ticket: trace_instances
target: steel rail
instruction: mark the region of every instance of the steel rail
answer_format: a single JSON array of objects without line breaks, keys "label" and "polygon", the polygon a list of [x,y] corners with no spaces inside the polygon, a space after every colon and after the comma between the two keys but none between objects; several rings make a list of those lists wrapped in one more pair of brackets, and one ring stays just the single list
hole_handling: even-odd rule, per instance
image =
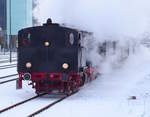
[{"label": "steel rail", "polygon": [[50,108],[58,103],[71,96],[77,92],[75,92],[69,95],[67,95],[58,100],[54,102],[49,104],[46,106],[31,114],[26,117],[32,117],[39,114],[44,111]]},{"label": "steel rail", "polygon": [[0,79],[3,79],[14,76],[17,76],[19,74],[13,74],[9,75],[0,77]]},{"label": "steel rail", "polygon": [[0,68],[11,66],[16,65],[18,64],[7,64],[9,65],[4,65],[0,66]]},{"label": "steel rail", "polygon": [[11,66],[1,67],[0,66],[0,70],[5,69],[16,67],[18,66],[16,65],[9,65]]},{"label": "steel rail", "polygon": [[0,85],[3,84],[14,81],[18,79],[19,78],[16,78],[12,79],[0,82]]},{"label": "steel rail", "polygon": [[42,96],[45,95],[46,95],[46,93],[42,93],[44,94],[37,95],[28,99],[25,100],[17,103],[8,107],[1,110],[0,109],[0,114],[9,110],[13,108],[23,104],[37,98]]},{"label": "steel rail", "polygon": [[[4,61],[0,61],[0,63],[9,63],[11,61],[7,60],[2,60]],[[17,59],[13,59],[12,62],[18,61],[17,60]]]}]

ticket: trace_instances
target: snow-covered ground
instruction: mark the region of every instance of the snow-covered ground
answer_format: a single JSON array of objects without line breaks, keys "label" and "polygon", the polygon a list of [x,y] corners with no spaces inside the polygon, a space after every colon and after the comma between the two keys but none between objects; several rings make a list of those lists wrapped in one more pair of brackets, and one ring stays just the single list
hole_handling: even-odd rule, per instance
[{"label": "snow-covered ground", "polygon": [[[3,52],[0,52],[0,66],[14,64],[15,64],[17,63],[16,59],[17,61],[17,53],[16,52],[12,53],[12,59],[13,61],[11,63],[9,62],[10,58],[10,56],[8,52],[4,54]],[[7,61],[8,61],[8,62],[7,63]],[[0,73],[1,73],[1,72],[0,71]]]},{"label": "snow-covered ground", "polygon": [[[150,52],[146,49],[144,48],[133,56],[132,54],[121,69],[113,70],[111,72],[101,75],[99,78],[83,87],[78,93],[66,100],[60,103],[48,110],[44,112],[39,115],[41,117],[45,116],[61,117],[59,116],[68,117],[149,117],[150,115],[150,61]],[[136,96],[136,100],[131,99],[132,96]]]},{"label": "snow-covered ground", "polygon": [[[10,53],[8,52],[6,53],[0,52],[0,60],[3,59],[8,59],[10,55]],[[16,52],[12,52],[12,58],[16,58],[17,57],[17,53]]]},{"label": "snow-covered ground", "polygon": [[[38,116],[43,117],[49,117],[47,116],[58,117],[62,116],[65,117],[121,117],[149,117],[150,115],[150,58],[150,50],[142,47],[141,49],[134,54],[131,54],[127,60],[125,61],[123,66],[118,69],[113,69],[106,72],[97,78],[97,79],[81,88],[81,90],[76,94],[63,101],[38,115]],[[1,109],[20,101],[31,97],[35,95],[33,90],[25,81],[22,90],[15,90],[15,82],[11,82],[0,86],[1,97],[0,104],[0,109]],[[56,98],[40,98],[40,100],[29,103],[26,106],[28,109],[24,112],[23,106],[20,106],[15,109],[0,115],[1,117],[6,116],[21,117],[17,112],[17,110],[23,114],[21,116],[28,116],[24,114],[31,114],[29,110],[33,108],[36,109],[52,102]],[[7,74],[11,74],[10,71],[16,72],[16,67],[11,70],[9,69],[4,71],[0,71],[0,77],[3,73]],[[131,99],[132,96],[136,96],[135,100]]]},{"label": "snow-covered ground", "polygon": [[[28,84],[24,83],[24,89],[22,90],[16,90],[15,87],[15,82],[11,82],[11,83],[6,84],[2,86],[0,86],[1,87],[0,90],[2,92],[1,96],[2,102],[0,102],[1,106],[0,104],[0,109],[6,108],[7,107],[16,103],[32,97],[36,95],[35,94],[33,90],[31,89],[32,88],[26,85]],[[51,103],[57,100],[56,98],[51,99],[48,97],[40,97],[42,98],[35,99],[19,106],[12,109],[7,112],[4,112],[4,113],[0,115],[0,117],[10,117],[12,115],[14,117],[25,117],[30,114],[47,105],[47,103]],[[8,90],[4,92],[3,90],[7,90],[6,89]]]},{"label": "snow-covered ground", "polygon": [[3,62],[5,63],[0,63],[0,66],[8,65],[17,64],[17,61],[12,61],[14,62],[9,63],[11,62],[5,62],[7,63]]},{"label": "snow-covered ground", "polygon": [[16,68],[17,69],[18,68],[14,67],[12,68],[11,68],[0,70],[0,77],[7,76],[7,75],[16,74],[17,72]]}]

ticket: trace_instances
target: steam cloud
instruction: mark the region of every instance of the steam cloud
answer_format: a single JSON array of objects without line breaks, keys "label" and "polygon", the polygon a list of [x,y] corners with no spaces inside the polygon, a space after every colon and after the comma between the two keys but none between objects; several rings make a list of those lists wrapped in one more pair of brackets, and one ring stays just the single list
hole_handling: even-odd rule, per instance
[{"label": "steam cloud", "polygon": [[38,20],[41,23],[45,22],[47,18],[51,17],[52,18],[54,22],[63,23],[67,23],[83,29],[91,31],[95,33],[96,37],[103,38],[107,37],[105,36],[110,36],[114,38],[119,36],[129,36],[136,37],[142,34],[147,30],[148,30],[149,23],[150,9],[149,4],[150,6],[150,1],[148,0],[88,0],[90,1],[84,0],[36,0],[37,4],[37,6],[34,10],[34,15]]},{"label": "steam cloud", "polygon": [[[130,47],[128,45],[132,45],[136,45],[137,41],[142,37],[144,33],[149,33],[150,13],[150,0],[36,0],[37,5],[33,12],[34,16],[38,21],[41,24],[45,22],[47,18],[52,18],[53,22],[70,24],[80,29],[86,30],[94,33],[96,40],[94,43],[100,42],[106,40],[119,40],[120,45],[121,44],[126,44],[126,40],[130,40],[129,44],[127,41],[128,46],[127,44],[122,46]],[[101,62],[99,61],[102,57],[97,54],[97,50],[95,47],[89,56],[94,64],[102,66]],[[118,55],[112,56],[111,55],[106,59],[105,64],[103,60],[103,66],[108,67],[103,69],[105,71],[109,71],[111,64],[111,60],[113,63],[118,60]],[[94,59],[97,58],[97,61]],[[133,41],[131,40],[134,39]]]}]

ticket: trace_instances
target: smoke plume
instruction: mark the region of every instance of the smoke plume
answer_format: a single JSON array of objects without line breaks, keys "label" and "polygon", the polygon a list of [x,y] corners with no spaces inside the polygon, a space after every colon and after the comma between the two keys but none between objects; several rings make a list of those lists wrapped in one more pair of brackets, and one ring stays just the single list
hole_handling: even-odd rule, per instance
[{"label": "smoke plume", "polygon": [[67,23],[83,29],[89,30],[95,33],[96,37],[103,38],[107,37],[111,37],[115,38],[119,36],[129,36],[136,37],[142,34],[148,29],[150,9],[149,4],[150,6],[150,1],[148,0],[95,0],[74,0],[76,1],[70,0],[37,0],[37,6],[34,10],[34,15],[38,20],[41,23],[45,22],[47,18],[51,17],[52,18],[54,22],[63,23]]},{"label": "smoke plume", "polygon": [[[36,2],[37,6],[35,8],[33,13],[35,18],[37,19],[40,24],[44,23],[45,22],[47,18],[52,18],[53,22],[70,24],[71,25],[75,26],[77,28],[89,31],[94,33],[95,38],[96,42],[101,42],[105,40],[119,40],[120,45],[124,45],[129,39],[131,43],[127,45],[137,45],[137,40],[138,42],[145,32],[149,34],[150,12],[150,1],[148,0],[36,0]],[[102,57],[97,54],[97,50],[98,49],[94,48],[92,53],[90,54],[92,59],[93,59],[95,64],[99,64],[101,58]],[[112,57],[114,62],[116,57]],[[98,62],[95,61],[95,58],[97,58]],[[109,58],[111,58],[110,55]]]}]

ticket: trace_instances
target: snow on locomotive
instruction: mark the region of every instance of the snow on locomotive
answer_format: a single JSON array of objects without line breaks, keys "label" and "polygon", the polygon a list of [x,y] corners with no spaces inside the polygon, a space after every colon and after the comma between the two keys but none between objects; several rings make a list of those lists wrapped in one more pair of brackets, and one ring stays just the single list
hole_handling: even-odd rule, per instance
[{"label": "snow on locomotive", "polygon": [[17,67],[19,76],[19,78],[17,82],[17,88],[20,89],[22,88],[22,80],[26,80],[30,81],[33,88],[35,88],[37,94],[44,93],[42,92],[50,93],[57,92],[65,94],[69,94],[78,90],[80,86],[83,86],[85,82],[92,81],[90,80],[95,79],[95,70],[87,59],[87,53],[86,49],[83,44],[86,39],[86,37],[90,38],[91,37],[92,39],[92,33],[87,32],[85,31],[81,31],[63,26],[60,25],[55,23],[52,23],[50,19],[42,26],[32,27],[23,29],[19,31],[18,36],[18,63]]}]

